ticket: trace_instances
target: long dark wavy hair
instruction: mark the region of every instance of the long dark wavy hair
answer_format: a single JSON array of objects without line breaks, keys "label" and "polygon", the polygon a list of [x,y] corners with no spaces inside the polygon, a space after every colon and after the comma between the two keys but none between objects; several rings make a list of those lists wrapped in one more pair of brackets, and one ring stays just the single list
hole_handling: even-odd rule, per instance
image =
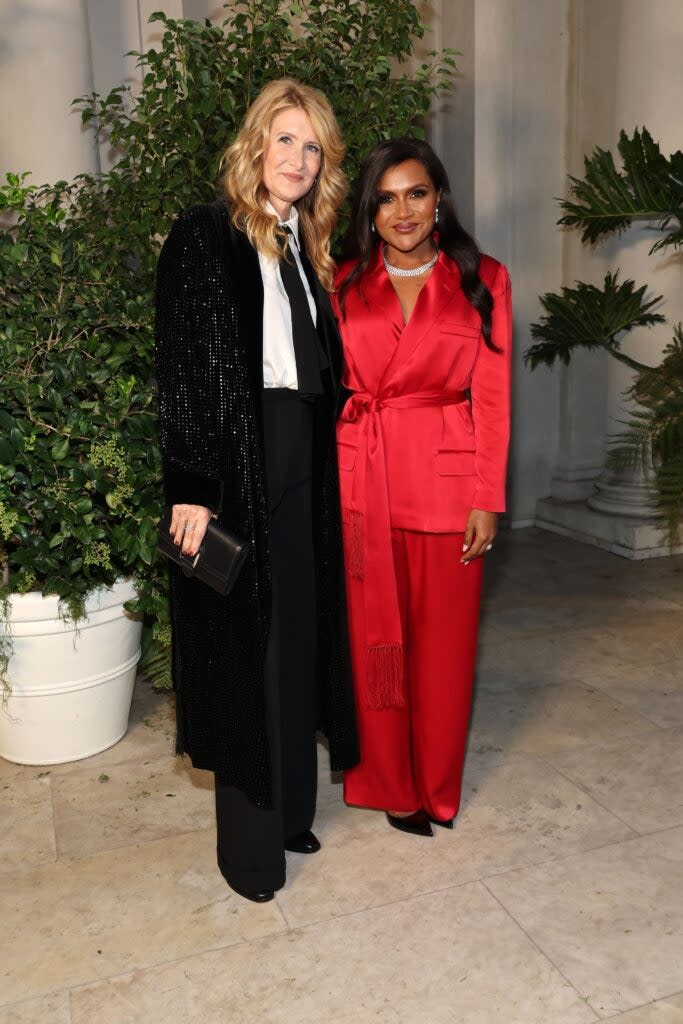
[{"label": "long dark wavy hair", "polygon": [[479,271],[481,253],[475,241],[462,226],[457,217],[445,168],[433,149],[427,142],[409,136],[379,142],[364,161],[354,188],[351,222],[343,243],[344,259],[358,259],[357,264],[341,285],[339,295],[341,311],[345,315],[345,297],[350,287],[360,280],[371,262],[381,239],[372,229],[379,203],[379,182],[387,170],[410,160],[416,160],[423,165],[435,189],[442,195],[439,202],[438,237],[439,248],[457,263],[461,276],[461,285],[466,298],[481,318],[482,332],[486,345],[495,351],[500,351],[491,338],[491,318],[493,303],[490,291],[480,278]]}]

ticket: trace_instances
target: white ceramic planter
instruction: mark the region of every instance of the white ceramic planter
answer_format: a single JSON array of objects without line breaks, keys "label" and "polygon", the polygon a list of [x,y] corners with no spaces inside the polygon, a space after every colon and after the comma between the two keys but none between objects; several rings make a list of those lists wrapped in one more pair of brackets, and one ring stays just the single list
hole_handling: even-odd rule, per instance
[{"label": "white ceramic planter", "polygon": [[126,733],[137,664],[140,657],[141,623],[128,616],[122,605],[137,593],[129,581],[119,581],[111,588],[102,588],[92,593],[86,603],[86,617],[75,624],[59,617],[58,598],[44,597],[38,592],[12,596],[10,610],[12,651],[8,671],[10,694],[0,705],[0,755],[13,762],[38,765],[62,763],[90,756],[116,743]]}]

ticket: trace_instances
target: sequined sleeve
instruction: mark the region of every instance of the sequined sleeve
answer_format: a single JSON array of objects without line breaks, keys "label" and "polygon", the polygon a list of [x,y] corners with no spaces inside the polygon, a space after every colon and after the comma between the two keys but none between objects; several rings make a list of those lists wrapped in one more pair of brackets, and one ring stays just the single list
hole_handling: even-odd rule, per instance
[{"label": "sequined sleeve", "polygon": [[212,326],[210,296],[205,285],[211,276],[212,251],[209,226],[193,207],[176,220],[163,246],[158,263],[156,287],[156,336],[155,357],[158,395],[159,429],[164,471],[165,498],[169,504],[184,503],[216,508],[220,499],[220,461],[212,407],[209,351]]}]

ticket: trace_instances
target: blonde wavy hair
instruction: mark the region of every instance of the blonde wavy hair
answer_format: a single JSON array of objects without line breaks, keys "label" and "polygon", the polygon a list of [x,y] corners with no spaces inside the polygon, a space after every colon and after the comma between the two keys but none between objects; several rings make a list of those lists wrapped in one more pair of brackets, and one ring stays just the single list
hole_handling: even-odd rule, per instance
[{"label": "blonde wavy hair", "polygon": [[263,182],[263,158],[268,145],[272,120],[281,111],[294,107],[301,109],[309,118],[322,148],[321,162],[316,184],[296,204],[306,252],[323,286],[330,292],[333,287],[334,263],[329,253],[330,240],[337,218],[337,211],[347,191],[347,179],[341,168],[345,147],[335,116],[327,99],[320,91],[289,78],[282,78],[265,86],[248,109],[244,122],[235,140],[222,156],[220,166],[220,186],[230,200],[233,224],[246,233],[253,246],[262,254],[278,259],[287,236],[277,225],[277,220],[263,208],[268,195]]}]

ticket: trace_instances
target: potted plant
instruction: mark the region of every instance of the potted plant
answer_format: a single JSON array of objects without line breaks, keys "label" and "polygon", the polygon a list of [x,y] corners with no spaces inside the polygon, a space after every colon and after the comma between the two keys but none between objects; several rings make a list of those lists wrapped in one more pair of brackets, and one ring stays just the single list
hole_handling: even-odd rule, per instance
[{"label": "potted plant", "polygon": [[[525,360],[533,368],[541,364],[552,366],[557,359],[567,364],[576,348],[602,348],[636,372],[628,395],[636,402],[623,431],[613,438],[608,463],[615,470],[640,466],[651,479],[659,512],[667,527],[671,546],[677,543],[683,506],[683,324],[675,325],[672,341],[665,347],[661,364],[653,366],[640,363],[621,351],[623,338],[631,329],[665,322],[665,317],[652,310],[663,300],[661,295],[646,299],[646,285],[636,288],[634,280],[619,280],[618,272],[606,274],[602,289],[582,282],[540,297],[545,313],[530,329],[537,342],[526,351]],[[646,128],[630,137],[622,130],[617,148],[623,165],[618,170],[611,152],[598,148],[586,159],[584,179],[570,178],[570,199],[559,202],[564,212],[559,224],[582,229],[582,242],[593,243],[638,221],[654,223],[662,234],[649,251],[679,250],[683,243],[683,153],[679,150],[666,159]]]},{"label": "potted plant", "polygon": [[[0,710],[0,755],[9,756],[6,737],[26,712],[25,688],[44,688],[57,655],[41,653],[22,616],[50,618],[50,636],[77,637],[78,665],[67,671],[82,683],[106,672],[86,665],[85,645],[99,612],[116,604],[117,629],[131,612],[129,639],[117,639],[122,695],[129,695],[143,617],[143,666],[156,685],[170,686],[170,632],[164,566],[154,550],[156,525],[161,511],[160,460],[156,439],[152,362],[154,269],[160,245],[176,214],[193,203],[214,199],[219,157],[229,145],[253,97],[268,80],[288,75],[313,83],[327,94],[338,114],[349,150],[347,173],[353,177],[363,156],[381,137],[420,132],[433,95],[451,85],[452,51],[434,53],[417,69],[400,70],[426,31],[412,0],[373,0],[340,8],[327,0],[310,0],[304,5],[273,0],[247,0],[230,6],[221,26],[152,15],[164,27],[160,43],[139,57],[141,88],[116,87],[106,96],[80,97],[81,117],[118,156],[111,172],[33,189],[24,176],[10,175],[0,193],[0,207],[11,217],[0,235],[0,298],[8,312],[0,336],[3,373],[0,396],[0,560],[2,564],[0,643],[6,661],[1,675],[9,694]],[[47,738],[36,740],[30,759],[45,761]],[[124,727],[121,710],[108,732],[112,743]]]},{"label": "potted plant", "polygon": [[0,339],[0,553],[2,569],[2,670],[6,693],[0,712],[0,755],[19,762],[50,763],[86,756],[114,743],[125,732],[140,646],[141,623],[124,608],[149,583],[141,579],[144,566],[152,564],[160,471],[149,380],[140,378],[141,356],[137,327],[149,318],[139,288],[131,287],[109,248],[106,222],[93,222],[99,184],[91,177],[36,190],[11,174],[0,192],[0,209],[13,214],[12,225],[0,233],[0,287],[4,316]]}]

